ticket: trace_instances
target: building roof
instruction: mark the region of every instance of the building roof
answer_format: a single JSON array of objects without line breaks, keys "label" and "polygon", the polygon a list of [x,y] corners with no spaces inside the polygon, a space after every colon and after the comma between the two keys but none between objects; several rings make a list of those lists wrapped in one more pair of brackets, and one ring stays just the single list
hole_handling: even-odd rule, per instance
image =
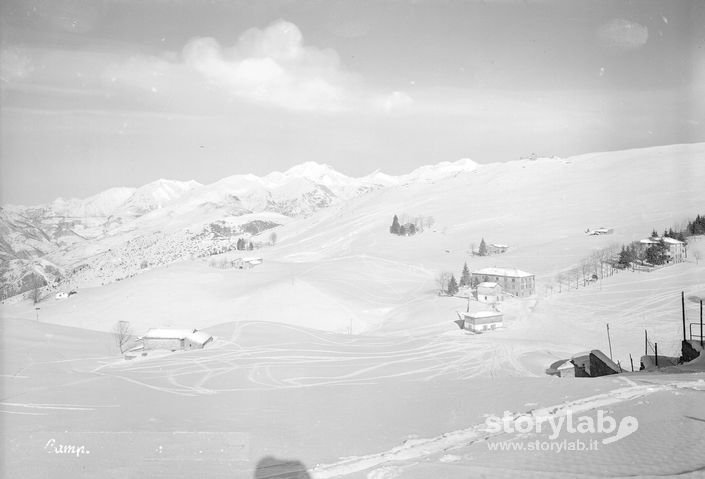
[{"label": "building roof", "polygon": [[208,341],[212,339],[212,336],[208,334],[201,331],[195,331],[184,338],[187,339],[193,343],[197,343],[202,345],[207,343]]},{"label": "building roof", "polygon": [[478,311],[480,312],[464,313],[462,314],[467,318],[476,319],[483,318],[487,318],[497,316],[501,317],[503,315],[501,312],[493,311]]},{"label": "building roof", "polygon": [[642,244],[657,244],[661,241],[667,244],[684,244],[684,242],[673,238],[667,237],[654,237],[643,239],[639,241]]},{"label": "building roof", "polygon": [[193,334],[198,330],[195,329],[151,329],[142,337],[149,339],[183,339]]},{"label": "building roof", "polygon": [[505,277],[531,277],[535,275],[515,268],[505,268],[487,267],[489,268],[484,268],[478,271],[474,271],[473,274],[482,275],[507,276]]},{"label": "building roof", "polygon": [[508,245],[500,244],[493,244],[495,243],[489,245],[498,248],[508,248]]}]

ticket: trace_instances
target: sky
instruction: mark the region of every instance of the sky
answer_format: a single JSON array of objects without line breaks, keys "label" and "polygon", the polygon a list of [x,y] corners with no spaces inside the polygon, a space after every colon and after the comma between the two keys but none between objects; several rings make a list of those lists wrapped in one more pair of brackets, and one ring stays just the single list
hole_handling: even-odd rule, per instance
[{"label": "sky", "polygon": [[139,186],[160,178],[209,183],[234,174],[280,172],[305,161],[325,163],[346,174],[359,177],[377,170],[399,175],[426,164],[470,158],[480,163],[514,160],[527,155],[566,156],[592,152],[705,141],[705,3],[696,1],[446,0],[373,1],[307,0],[3,0],[0,4],[0,204],[40,204],[60,197],[86,197],[113,186]]}]

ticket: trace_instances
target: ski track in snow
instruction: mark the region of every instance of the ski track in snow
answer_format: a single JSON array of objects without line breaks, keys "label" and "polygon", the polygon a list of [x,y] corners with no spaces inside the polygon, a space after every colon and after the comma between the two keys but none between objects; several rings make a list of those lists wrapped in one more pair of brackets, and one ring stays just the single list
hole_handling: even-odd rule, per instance
[{"label": "ski track in snow", "polygon": [[[128,361],[107,362],[92,371],[97,374],[115,376],[138,385],[177,395],[195,395],[250,390],[264,390],[369,383],[393,378],[417,381],[428,381],[441,377],[462,380],[478,376],[493,377],[499,374],[532,375],[516,357],[523,352],[517,345],[499,344],[477,340],[469,347],[466,336],[455,338],[440,337],[429,341],[413,338],[375,338],[369,341],[353,336],[341,336],[337,338],[292,326],[278,325],[278,329],[288,329],[307,338],[289,343],[275,343],[247,346],[240,343],[244,328],[257,327],[260,323],[237,324],[230,341],[219,340],[220,347]],[[244,380],[235,388],[213,384],[219,377],[239,373]]]},{"label": "ski track in snow", "polygon": [[[378,467],[390,467],[390,463],[418,460],[428,456],[439,454],[505,434],[504,432],[491,433],[487,431],[485,424],[477,424],[468,428],[454,431],[430,438],[411,439],[387,451],[362,456],[345,458],[336,463],[316,466],[310,471],[315,479],[324,479],[352,474]],[[534,409],[527,412],[512,414],[512,421],[516,422],[520,417],[532,416],[534,421],[543,423],[555,417],[564,416],[569,412],[573,414],[610,406],[616,404],[641,398],[655,393],[680,389],[688,389],[696,391],[705,391],[705,381],[701,380],[677,381],[664,384],[647,384],[639,385],[630,380],[628,382],[634,384],[627,387],[615,389],[609,392],[551,406]]]}]

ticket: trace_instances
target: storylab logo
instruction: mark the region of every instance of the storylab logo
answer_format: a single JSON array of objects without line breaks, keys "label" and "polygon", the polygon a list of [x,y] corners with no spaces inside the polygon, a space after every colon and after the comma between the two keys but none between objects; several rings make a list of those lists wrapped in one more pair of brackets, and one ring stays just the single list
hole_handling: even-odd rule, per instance
[{"label": "storylab logo", "polygon": [[[533,441],[528,448],[518,448],[516,442],[512,442],[512,448],[501,447],[497,449],[547,450],[559,452],[563,450],[596,450],[598,446],[598,441],[594,439],[587,441],[576,440],[572,441],[586,444],[585,448],[567,444],[566,434],[573,435],[587,434],[592,435],[605,434],[600,442],[604,445],[612,444],[629,436],[638,430],[638,420],[632,416],[627,416],[618,420],[607,412],[603,410],[598,410],[595,416],[585,414],[576,416],[570,411],[563,415],[537,416],[527,414],[518,416],[507,411],[502,417],[493,415],[486,418],[486,431],[492,434],[504,433],[511,434],[527,434],[531,433],[542,434],[549,433],[548,440],[543,444],[533,444],[540,441]],[[561,436],[565,438],[561,441],[556,441]]]}]

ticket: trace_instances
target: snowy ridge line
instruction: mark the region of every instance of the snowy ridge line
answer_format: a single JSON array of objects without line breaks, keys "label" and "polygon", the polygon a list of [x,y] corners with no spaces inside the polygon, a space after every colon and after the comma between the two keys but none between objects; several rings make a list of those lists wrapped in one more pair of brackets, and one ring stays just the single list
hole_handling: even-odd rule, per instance
[{"label": "snowy ridge line", "polygon": [[[485,424],[477,424],[468,428],[450,432],[431,438],[423,438],[406,440],[402,444],[384,452],[346,458],[336,463],[316,466],[310,471],[315,479],[322,479],[342,476],[359,472],[392,462],[413,460],[465,446],[504,434],[503,432],[488,433]],[[604,393],[548,407],[532,410],[527,413],[516,413],[511,416],[513,423],[521,417],[532,416],[539,423],[547,422],[551,418],[564,415],[568,413],[583,412],[640,398],[655,393],[681,388],[705,391],[705,380],[700,379],[696,381],[680,381],[657,385],[640,385],[620,388]]]}]

